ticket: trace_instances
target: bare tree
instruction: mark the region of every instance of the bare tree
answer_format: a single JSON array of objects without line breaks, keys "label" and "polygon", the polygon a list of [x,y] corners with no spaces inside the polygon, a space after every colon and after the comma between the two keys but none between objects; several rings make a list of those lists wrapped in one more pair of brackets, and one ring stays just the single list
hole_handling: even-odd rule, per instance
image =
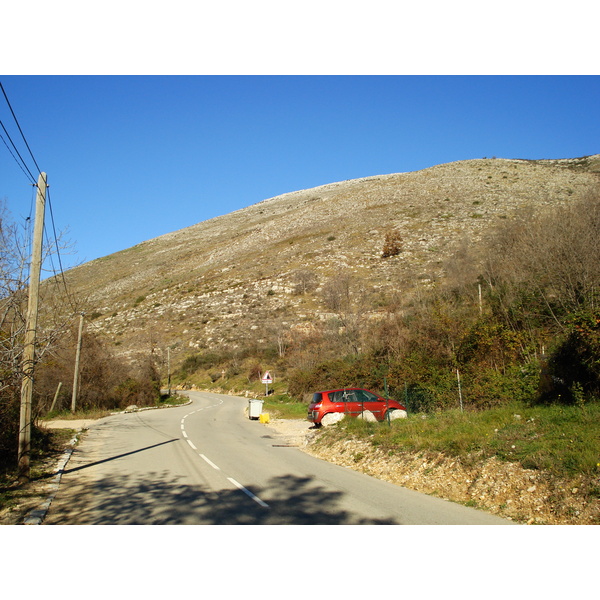
[{"label": "bare tree", "polygon": [[368,308],[368,296],[365,289],[361,286],[359,281],[349,273],[343,272],[329,280],[323,287],[322,292],[323,303],[336,316],[330,320],[327,335],[331,343],[335,345],[342,351],[349,351],[355,354],[360,352],[362,344],[362,338],[365,332],[365,318]]},{"label": "bare tree", "polygon": [[314,324],[312,324],[304,330],[297,330],[291,333],[290,338],[290,344],[286,355],[287,363],[292,369],[308,371],[317,366],[321,361],[326,360],[331,357],[332,353],[331,346],[325,338],[322,327]]},{"label": "bare tree", "polygon": [[600,297],[600,188],[592,189],[577,202],[548,211],[535,213],[531,210],[523,213],[503,228],[492,242],[490,254],[486,263],[485,275],[490,286],[496,286],[504,295],[505,306],[515,301],[519,295],[528,298],[532,309],[548,313],[556,324],[562,327],[562,315],[573,313],[577,311],[597,308]]},{"label": "bare tree", "polygon": [[348,273],[340,273],[325,284],[322,289],[321,296],[326,307],[333,312],[340,313],[345,312],[350,308],[351,302],[351,298],[352,276]]},{"label": "bare tree", "polygon": [[318,277],[313,271],[306,269],[298,269],[292,273],[292,280],[295,284],[294,293],[298,295],[303,295],[312,292],[317,288],[318,282]]},{"label": "bare tree", "polygon": [[[15,436],[18,430],[19,420],[20,389],[23,376],[22,366],[28,294],[28,277],[30,256],[28,250],[31,231],[31,219],[25,220],[22,225],[18,225],[10,218],[4,202],[0,202],[0,419],[3,425],[0,435],[0,463],[10,464],[16,454]],[[36,365],[51,348],[58,338],[64,333],[70,318],[70,310],[65,310],[66,298],[65,286],[56,286],[51,278],[40,287],[40,316],[36,331]],[[44,259],[57,249],[52,246],[44,246]],[[62,244],[59,237],[54,243]]]}]

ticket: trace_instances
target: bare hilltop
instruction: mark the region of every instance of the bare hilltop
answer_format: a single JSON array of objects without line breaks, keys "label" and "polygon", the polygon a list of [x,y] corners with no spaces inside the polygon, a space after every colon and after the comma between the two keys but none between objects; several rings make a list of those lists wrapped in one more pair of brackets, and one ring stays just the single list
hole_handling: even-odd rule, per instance
[{"label": "bare hilltop", "polygon": [[[175,361],[203,348],[226,345],[233,347],[249,339],[259,341],[327,317],[327,310],[318,292],[326,282],[342,273],[352,274],[371,295],[370,312],[376,314],[383,298],[394,294],[407,296],[446,277],[449,259],[462,247],[476,247],[491,230],[523,209],[539,211],[576,200],[599,182],[600,154],[581,158],[538,160],[490,158],[447,163],[415,172],[380,175],[335,183],[276,196],[248,207],[151,240],[69,270],[65,275],[68,286],[85,310],[90,328],[105,337],[123,356],[132,357],[137,353],[170,348]],[[397,254],[382,258],[387,233],[395,231],[400,241]],[[299,293],[299,287],[309,282],[308,293]]]}]

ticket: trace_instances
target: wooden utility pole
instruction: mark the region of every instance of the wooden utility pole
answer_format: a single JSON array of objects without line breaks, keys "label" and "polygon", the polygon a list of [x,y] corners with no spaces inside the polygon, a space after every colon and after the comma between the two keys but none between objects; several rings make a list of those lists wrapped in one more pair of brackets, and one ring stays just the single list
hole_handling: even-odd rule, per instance
[{"label": "wooden utility pole", "polygon": [[71,408],[71,412],[75,412],[76,408],[76,404],[79,381],[79,368],[81,351],[82,339],[82,335],[84,319],[84,313],[80,313],[80,318],[77,347],[76,354],[73,386]]},{"label": "wooden utility pole", "polygon": [[54,410],[59,396],[60,390],[62,386],[62,382],[59,382],[53,400],[49,413],[50,412],[51,414]]},{"label": "wooden utility pole", "polygon": [[457,375],[458,387],[459,396],[460,408],[461,412],[463,412],[463,405],[462,390],[461,386],[460,373],[458,367],[456,370]]},{"label": "wooden utility pole", "polygon": [[18,464],[19,480],[28,482],[30,474],[30,462],[32,411],[33,379],[35,356],[35,346],[38,312],[39,288],[42,260],[42,250],[47,180],[46,173],[40,173],[38,180],[34,232],[29,279],[29,287],[28,308],[22,365],[23,375],[21,394],[20,421],[18,456]]},{"label": "wooden utility pole", "polygon": [[170,360],[170,347],[168,347],[167,350],[167,360],[168,380],[168,397],[172,396],[171,395],[171,381]]}]

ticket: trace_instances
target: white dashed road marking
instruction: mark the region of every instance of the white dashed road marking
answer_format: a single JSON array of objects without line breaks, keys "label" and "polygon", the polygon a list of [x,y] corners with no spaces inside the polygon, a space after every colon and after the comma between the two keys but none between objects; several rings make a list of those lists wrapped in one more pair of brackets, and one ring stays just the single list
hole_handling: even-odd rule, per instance
[{"label": "white dashed road marking", "polygon": [[211,466],[216,470],[220,470],[220,468],[203,454],[200,453],[199,456],[204,460]]},{"label": "white dashed road marking", "polygon": [[234,479],[229,477],[227,479],[233,484],[246,494],[257,503],[265,508],[269,508],[269,505],[263,501]]},{"label": "white dashed road marking", "polygon": [[[254,501],[264,508],[269,508],[269,505],[241,484],[231,477],[227,477],[228,481],[247,495]],[[197,451],[198,450],[194,444],[190,440],[186,432],[184,423],[186,418],[191,414],[205,409],[203,408],[211,408],[218,405],[211,405],[197,410],[184,416],[181,420],[181,429],[184,437],[191,448]],[[216,470],[221,471],[220,467],[218,466],[202,453],[197,454],[208,464]],[[221,400],[218,404],[222,404]]]}]

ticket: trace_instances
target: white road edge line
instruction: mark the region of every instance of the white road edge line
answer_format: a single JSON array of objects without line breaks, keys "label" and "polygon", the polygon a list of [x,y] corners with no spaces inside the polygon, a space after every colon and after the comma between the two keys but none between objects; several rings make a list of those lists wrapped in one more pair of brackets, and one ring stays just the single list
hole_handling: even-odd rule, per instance
[{"label": "white road edge line", "polygon": [[197,449],[193,443],[188,439],[187,440],[188,444],[195,450],[197,450]]},{"label": "white road edge line", "polygon": [[265,508],[269,508],[269,505],[263,501],[243,486],[233,478],[228,477],[227,479],[235,486],[246,494],[261,506]]}]

